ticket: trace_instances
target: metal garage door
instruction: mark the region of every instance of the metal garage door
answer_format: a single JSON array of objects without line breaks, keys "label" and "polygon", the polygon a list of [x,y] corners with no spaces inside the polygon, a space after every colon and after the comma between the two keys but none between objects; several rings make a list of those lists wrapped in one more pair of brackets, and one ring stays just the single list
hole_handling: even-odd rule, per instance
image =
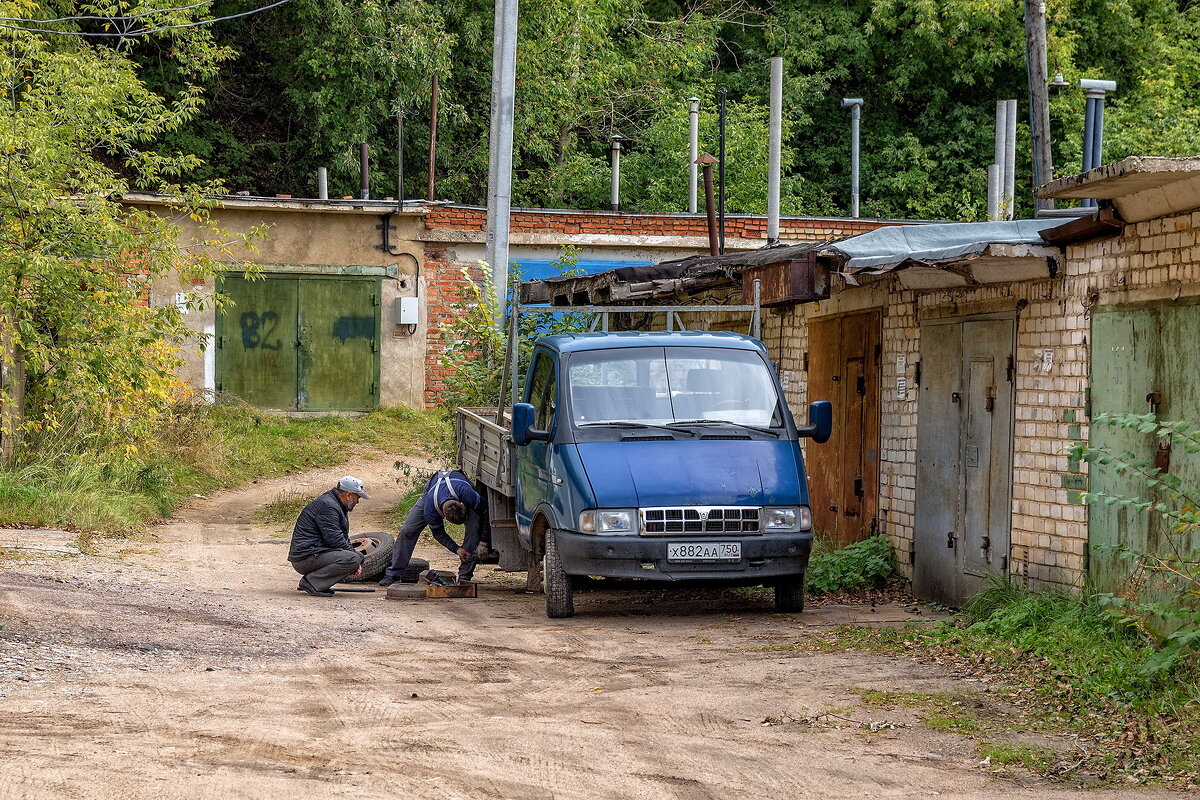
[{"label": "metal garage door", "polygon": [[1007,575],[1011,527],[1014,317],[1007,315],[932,322],[921,326],[921,380],[919,390],[913,585],[916,596],[958,607],[983,585],[986,575]]},{"label": "metal garage door", "polygon": [[[1195,300],[1098,308],[1092,314],[1091,414],[1156,412],[1160,420],[1186,419],[1200,425],[1200,356],[1195,345],[1200,333],[1200,307]],[[1194,551],[1200,540],[1182,541],[1161,520],[1119,505],[1093,504],[1089,510],[1089,581],[1094,590],[1121,591],[1129,574],[1130,563],[1118,557],[1111,546],[1121,546],[1143,551],[1169,553],[1175,548]],[[1093,424],[1090,429],[1090,442],[1095,446],[1107,446],[1117,453],[1132,453],[1182,477],[1185,487],[1200,485],[1200,470],[1195,456],[1173,451],[1169,441],[1128,429]],[[1117,475],[1113,470],[1093,466],[1088,477],[1090,490],[1128,497],[1147,497],[1144,479],[1134,474]]]},{"label": "metal garage door", "polygon": [[234,303],[218,312],[216,327],[216,375],[218,392],[235,395],[260,408],[312,411],[365,411],[378,406],[379,382],[380,278],[275,274],[251,280],[239,275],[228,275],[221,279],[220,290]]}]

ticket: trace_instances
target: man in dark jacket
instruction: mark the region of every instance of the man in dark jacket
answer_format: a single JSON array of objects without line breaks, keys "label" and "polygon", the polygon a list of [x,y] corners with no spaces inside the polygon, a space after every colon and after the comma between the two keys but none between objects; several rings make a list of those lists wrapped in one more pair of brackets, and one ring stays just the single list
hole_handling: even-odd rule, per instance
[{"label": "man in dark jacket", "polygon": [[[478,561],[476,553],[481,541],[490,541],[490,526],[487,500],[461,471],[436,471],[428,481],[421,497],[409,513],[397,536],[391,562],[379,584],[386,587],[397,581],[408,565],[420,533],[428,526],[435,540],[460,558],[458,579],[461,584],[470,581]],[[444,522],[465,525],[464,539],[461,548],[445,531]]]},{"label": "man in dark jacket", "polygon": [[303,576],[297,588],[314,596],[333,597],[332,586],[347,577],[360,575],[363,556],[354,550],[349,540],[348,512],[353,510],[360,498],[370,499],[360,480],[351,475],[341,479],[336,486],[313,500],[303,509],[294,527],[288,558],[294,569]]}]

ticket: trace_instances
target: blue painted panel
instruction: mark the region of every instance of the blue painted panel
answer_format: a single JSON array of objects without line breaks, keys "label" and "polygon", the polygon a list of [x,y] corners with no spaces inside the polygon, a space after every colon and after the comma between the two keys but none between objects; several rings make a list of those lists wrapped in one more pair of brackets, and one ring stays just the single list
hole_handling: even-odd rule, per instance
[{"label": "blue painted panel", "polygon": [[[562,273],[558,265],[550,260],[524,259],[514,258],[510,260],[520,269],[523,281],[561,277]],[[634,260],[630,261],[581,259],[574,268],[578,270],[583,274],[593,274],[624,267],[646,266],[655,262]]]}]

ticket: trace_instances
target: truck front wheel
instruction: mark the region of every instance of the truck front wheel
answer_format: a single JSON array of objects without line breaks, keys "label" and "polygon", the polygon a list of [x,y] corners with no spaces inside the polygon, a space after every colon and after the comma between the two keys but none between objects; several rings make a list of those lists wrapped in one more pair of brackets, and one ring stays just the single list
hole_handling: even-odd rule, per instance
[{"label": "truck front wheel", "polygon": [[545,534],[544,582],[547,616],[551,618],[561,618],[570,617],[574,615],[573,596],[573,583],[571,577],[565,574],[559,553],[555,529],[550,529]]},{"label": "truck front wheel", "polygon": [[804,611],[806,572],[801,574],[781,579],[775,584],[775,608],[777,612],[796,613]]}]

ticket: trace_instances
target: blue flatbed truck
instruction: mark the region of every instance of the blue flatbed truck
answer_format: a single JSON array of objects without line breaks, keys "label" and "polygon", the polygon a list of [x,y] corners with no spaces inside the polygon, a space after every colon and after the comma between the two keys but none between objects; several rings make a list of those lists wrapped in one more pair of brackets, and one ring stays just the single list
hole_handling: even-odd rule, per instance
[{"label": "blue flatbed truck", "polygon": [[812,544],[811,514],[800,437],[826,442],[831,428],[831,407],[825,400],[811,403],[809,425],[796,426],[763,343],[748,336],[719,331],[561,333],[535,342],[519,403],[500,415],[495,408],[457,409],[459,467],[488,488],[493,540],[503,570],[529,571],[531,589],[544,582],[548,617],[572,617],[575,585],[585,576],[634,580],[642,584],[768,585],[774,588],[777,611],[803,611],[805,575]]}]

